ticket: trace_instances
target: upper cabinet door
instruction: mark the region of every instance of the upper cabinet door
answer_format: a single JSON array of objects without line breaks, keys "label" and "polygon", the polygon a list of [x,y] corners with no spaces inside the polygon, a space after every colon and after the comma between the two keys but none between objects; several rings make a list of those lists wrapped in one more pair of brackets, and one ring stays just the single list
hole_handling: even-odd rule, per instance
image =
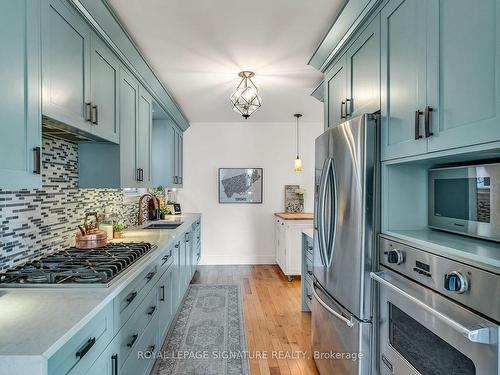
[{"label": "upper cabinet door", "polygon": [[434,134],[428,139],[429,151],[434,151],[500,140],[500,3],[496,0],[483,0],[478,3],[465,0],[440,0],[438,1],[429,1],[428,10],[428,104],[432,109],[430,120],[431,130]]},{"label": "upper cabinet door", "polygon": [[[426,0],[391,0],[381,12],[381,155],[383,160],[426,153],[427,149],[426,139],[418,137],[423,134],[423,113],[426,103],[426,29],[425,25],[426,13]],[[416,129],[417,125],[422,129]]]},{"label": "upper cabinet door", "polygon": [[179,147],[178,145],[179,150],[178,155],[178,168],[179,184],[183,186],[183,135],[182,131],[178,131],[178,139]]},{"label": "upper cabinet door", "polygon": [[40,5],[38,0],[17,0],[0,2],[0,49],[2,58],[0,60],[0,80],[3,88],[0,92],[0,189],[36,188],[41,186],[41,149],[40,80]]},{"label": "upper cabinet door", "polygon": [[140,178],[138,169],[139,167],[137,162],[136,133],[138,126],[138,120],[139,84],[123,67],[120,71],[120,88],[119,92],[120,110],[120,160],[121,186],[125,188],[131,188],[138,187]]},{"label": "upper cabinet door", "polygon": [[90,120],[90,59],[91,29],[75,10],[67,2],[59,0],[45,0],[43,4],[42,17],[42,70],[43,90],[42,94],[43,102],[42,110],[43,114],[54,119],[88,132],[91,130]]},{"label": "upper cabinet door", "polygon": [[151,187],[151,143],[152,121],[152,98],[148,92],[141,86],[139,86],[139,97],[138,108],[139,112],[137,132],[136,131],[137,137],[137,164],[140,171],[139,185],[142,187]]},{"label": "upper cabinet door", "polygon": [[325,80],[326,84],[325,89],[326,104],[325,108],[326,112],[325,117],[325,124],[327,128],[334,126],[344,121],[346,117],[345,113],[347,104],[346,99],[346,76],[345,55],[327,72]]},{"label": "upper cabinet door", "polygon": [[119,143],[118,99],[119,83],[119,64],[115,56],[98,36],[94,34],[92,39],[91,60],[91,114],[92,133],[100,137],[104,140]]},{"label": "upper cabinet door", "polygon": [[380,110],[380,18],[378,15],[366,28],[352,45],[346,53],[347,81],[346,117],[352,117],[366,113],[372,113]]}]

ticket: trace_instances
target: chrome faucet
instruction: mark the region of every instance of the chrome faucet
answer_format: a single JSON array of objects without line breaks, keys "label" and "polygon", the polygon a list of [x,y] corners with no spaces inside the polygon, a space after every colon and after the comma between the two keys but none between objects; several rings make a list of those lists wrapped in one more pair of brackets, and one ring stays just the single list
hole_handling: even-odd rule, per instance
[{"label": "chrome faucet", "polygon": [[138,221],[138,226],[143,225],[143,210],[142,208],[144,199],[149,197],[153,204],[156,215],[156,219],[159,219],[160,215],[159,216],[160,204],[159,199],[153,195],[149,193],[145,193],[147,194],[142,195],[139,200]]}]

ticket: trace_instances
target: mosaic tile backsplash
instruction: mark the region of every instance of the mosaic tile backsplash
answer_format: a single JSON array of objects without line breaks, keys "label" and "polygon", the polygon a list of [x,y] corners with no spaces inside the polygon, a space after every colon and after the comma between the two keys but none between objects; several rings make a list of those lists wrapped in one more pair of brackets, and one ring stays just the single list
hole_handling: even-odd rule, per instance
[{"label": "mosaic tile backsplash", "polygon": [[7,191],[0,189],[0,270],[6,269],[14,265],[25,262],[33,258],[74,245],[74,237],[77,231],[77,225],[81,223],[86,212],[95,211],[102,213],[105,207],[127,226],[137,224],[138,203],[136,199],[125,197],[121,190],[113,189],[78,189],[78,145],[67,141],[53,138],[43,137],[42,167],[42,188],[33,190]]}]

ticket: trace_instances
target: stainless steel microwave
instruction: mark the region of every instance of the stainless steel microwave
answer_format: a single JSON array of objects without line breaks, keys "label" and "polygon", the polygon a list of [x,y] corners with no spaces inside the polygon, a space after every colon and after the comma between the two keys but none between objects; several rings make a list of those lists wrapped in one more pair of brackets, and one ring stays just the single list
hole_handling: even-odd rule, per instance
[{"label": "stainless steel microwave", "polygon": [[429,169],[429,198],[428,223],[429,227],[447,231],[500,242],[500,163],[433,169]]}]

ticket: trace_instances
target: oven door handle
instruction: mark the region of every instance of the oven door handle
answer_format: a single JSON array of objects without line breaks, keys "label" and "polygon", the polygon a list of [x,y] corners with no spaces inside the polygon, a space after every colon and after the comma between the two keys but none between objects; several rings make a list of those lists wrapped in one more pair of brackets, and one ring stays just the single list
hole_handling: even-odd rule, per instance
[{"label": "oven door handle", "polygon": [[319,303],[330,313],[345,323],[350,328],[354,326],[354,323],[352,319],[353,318],[349,319],[345,317],[329,307],[319,296],[315,290],[315,288],[313,285],[312,291],[314,296]]},{"label": "oven door handle", "polygon": [[385,278],[385,272],[371,272],[370,277],[379,283],[389,288],[415,303],[460,333],[472,342],[486,344],[491,344],[491,335],[490,328],[479,326],[471,328],[468,328],[431,307],[405,291],[397,287]]}]

